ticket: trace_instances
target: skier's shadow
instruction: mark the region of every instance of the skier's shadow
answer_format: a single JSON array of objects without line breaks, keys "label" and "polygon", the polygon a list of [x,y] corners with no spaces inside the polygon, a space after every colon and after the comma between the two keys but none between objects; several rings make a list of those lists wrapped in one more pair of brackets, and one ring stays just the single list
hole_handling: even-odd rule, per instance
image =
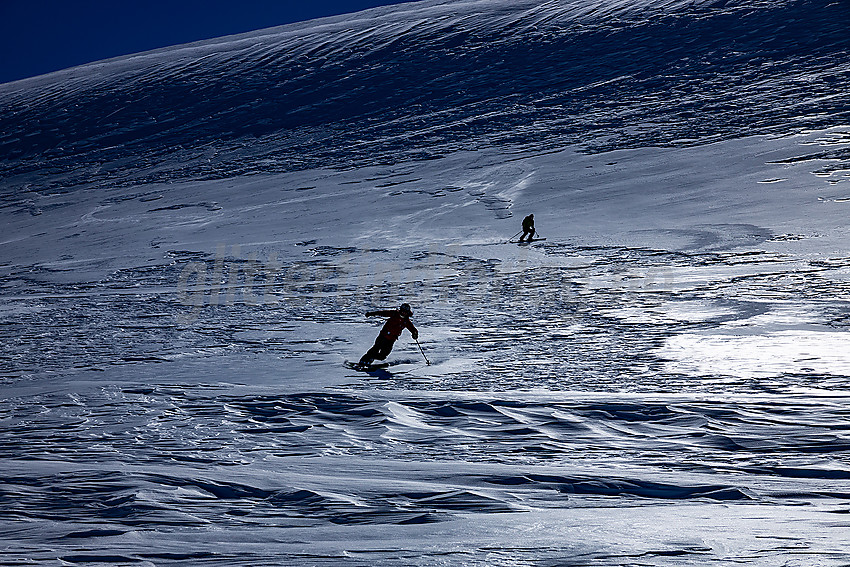
[{"label": "skier's shadow", "polygon": [[381,368],[379,369],[375,369],[364,372],[370,376],[376,378],[386,379],[390,379],[395,376],[390,372],[385,369]]}]

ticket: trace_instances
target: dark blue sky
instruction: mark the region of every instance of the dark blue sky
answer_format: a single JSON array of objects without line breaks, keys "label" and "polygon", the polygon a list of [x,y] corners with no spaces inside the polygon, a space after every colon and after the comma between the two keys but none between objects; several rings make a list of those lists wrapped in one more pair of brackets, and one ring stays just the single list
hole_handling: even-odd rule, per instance
[{"label": "dark blue sky", "polygon": [[116,56],[325,16],[353,12],[376,6],[399,3],[399,0],[305,0],[299,1],[237,0],[0,0],[0,83],[37,75],[89,62]]}]

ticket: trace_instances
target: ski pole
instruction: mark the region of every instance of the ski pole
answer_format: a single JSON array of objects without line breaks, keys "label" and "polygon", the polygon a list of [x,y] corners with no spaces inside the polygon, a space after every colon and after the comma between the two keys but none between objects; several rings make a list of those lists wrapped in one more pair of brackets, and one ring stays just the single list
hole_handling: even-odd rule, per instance
[{"label": "ski pole", "polygon": [[422,353],[424,358],[426,362],[426,365],[430,365],[430,362],[424,352],[421,345],[417,339],[414,339],[419,348],[421,353]]},{"label": "ski pole", "polygon": [[522,230],[516,233],[516,234],[509,238],[509,243],[512,240],[521,233],[523,232]]}]

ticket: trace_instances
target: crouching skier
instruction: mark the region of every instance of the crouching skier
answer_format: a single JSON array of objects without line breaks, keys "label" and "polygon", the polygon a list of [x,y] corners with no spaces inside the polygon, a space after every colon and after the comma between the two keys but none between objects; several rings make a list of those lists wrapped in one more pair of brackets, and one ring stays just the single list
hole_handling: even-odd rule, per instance
[{"label": "crouching skier", "polygon": [[519,238],[519,242],[523,242],[527,234],[528,236],[528,242],[532,241],[535,235],[536,231],[534,225],[534,214],[530,214],[523,219],[522,223],[523,235]]},{"label": "crouching skier", "polygon": [[411,321],[412,311],[408,303],[403,303],[397,310],[382,310],[367,312],[365,316],[379,316],[388,318],[375,341],[374,345],[369,350],[359,361],[359,366],[369,366],[375,359],[384,360],[390,353],[395,343],[405,327],[409,330],[414,340],[418,339],[418,331]]}]

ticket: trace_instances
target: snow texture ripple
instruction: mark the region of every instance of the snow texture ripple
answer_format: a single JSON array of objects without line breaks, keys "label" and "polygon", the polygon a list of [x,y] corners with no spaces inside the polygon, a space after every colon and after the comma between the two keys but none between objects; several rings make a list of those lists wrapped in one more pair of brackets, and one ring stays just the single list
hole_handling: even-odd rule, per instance
[{"label": "snow texture ripple", "polygon": [[[850,161],[847,5],[844,1],[580,2],[425,1],[145,53],[0,85],[0,510],[0,565],[818,565],[847,566],[850,502],[850,255],[847,251]],[[405,333],[382,369],[359,373],[344,367],[371,346],[380,324],[364,312],[411,302],[423,352]],[[530,211],[546,240],[522,246],[507,242]]]},{"label": "snow texture ripple", "polygon": [[402,157],[431,160],[454,150],[513,145],[539,150],[577,144],[590,151],[657,145],[704,144],[731,137],[828,127],[848,122],[850,71],[846,2],[829,0],[777,0],[549,2],[467,0],[445,3],[428,1],[220,39],[113,60],[0,86],[2,176],[24,186],[31,172],[49,170],[57,190],[82,181],[102,180],[104,184],[196,178],[221,178],[236,174],[396,162]]}]

